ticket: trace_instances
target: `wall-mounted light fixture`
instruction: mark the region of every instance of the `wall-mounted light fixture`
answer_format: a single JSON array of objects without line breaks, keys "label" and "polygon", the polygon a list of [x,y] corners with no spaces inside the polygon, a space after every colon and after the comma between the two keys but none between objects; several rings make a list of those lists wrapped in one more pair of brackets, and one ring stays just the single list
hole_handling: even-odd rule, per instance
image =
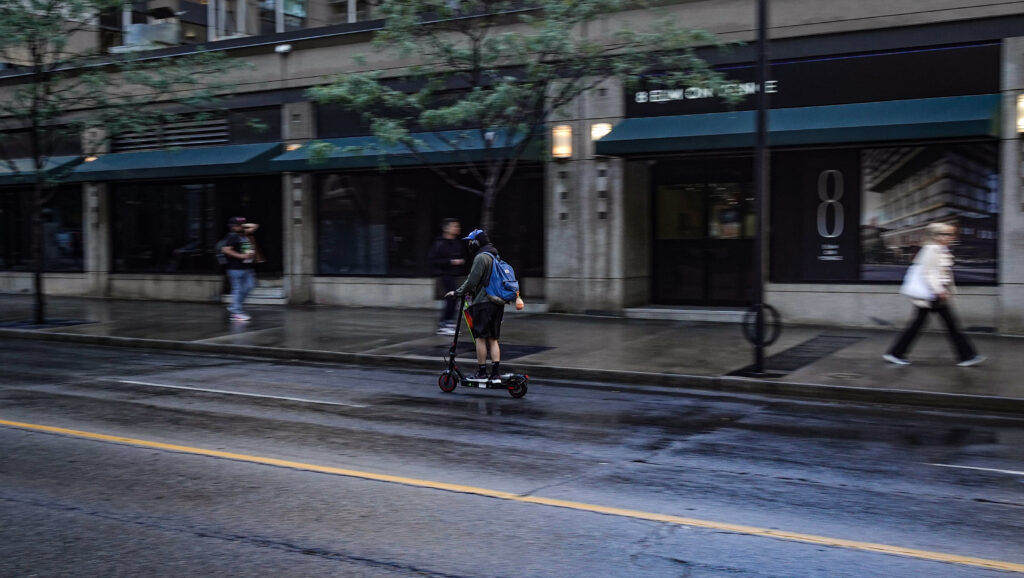
[{"label": "wall-mounted light fixture", "polygon": [[85,162],[92,162],[97,160],[99,156],[91,155],[90,156],[86,156],[83,160]]},{"label": "wall-mounted light fixture", "polygon": [[552,156],[556,159],[568,159],[572,157],[572,127],[569,125],[557,125],[552,128]]},{"label": "wall-mounted light fixture", "polygon": [[612,128],[611,123],[596,123],[591,125],[591,140],[596,141],[602,138],[611,132]]},{"label": "wall-mounted light fixture", "polygon": [[275,52],[279,54],[287,54],[291,52],[292,48],[291,44],[280,44],[275,46]]},{"label": "wall-mounted light fixture", "polygon": [[1024,133],[1024,94],[1019,94],[1017,97],[1016,115],[1017,123],[1017,133]]},{"label": "wall-mounted light fixture", "polygon": [[291,143],[286,145],[285,149],[290,152],[302,148],[303,145],[299,143]]}]

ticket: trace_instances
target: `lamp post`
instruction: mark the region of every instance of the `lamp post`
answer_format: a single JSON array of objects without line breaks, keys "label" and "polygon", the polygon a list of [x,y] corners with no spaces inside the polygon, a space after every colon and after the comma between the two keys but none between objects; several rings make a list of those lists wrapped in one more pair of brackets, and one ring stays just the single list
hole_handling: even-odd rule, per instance
[{"label": "lamp post", "polygon": [[753,345],[754,349],[753,374],[764,374],[765,326],[764,281],[764,243],[766,199],[768,188],[768,173],[769,165],[767,135],[768,98],[764,88],[768,78],[767,20],[768,16],[767,0],[757,0],[757,35],[758,57],[756,81],[758,89],[755,94],[756,106],[756,125],[754,171],[756,225],[754,233],[754,304],[755,321]]}]

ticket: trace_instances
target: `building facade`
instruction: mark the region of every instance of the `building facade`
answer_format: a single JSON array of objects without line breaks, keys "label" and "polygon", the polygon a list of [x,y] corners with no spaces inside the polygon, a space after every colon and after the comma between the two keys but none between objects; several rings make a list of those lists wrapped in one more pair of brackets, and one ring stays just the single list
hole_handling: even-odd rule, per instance
[{"label": "building facade", "polygon": [[[895,291],[928,222],[948,222],[961,229],[957,255],[958,307],[968,328],[1024,334],[1024,195],[1017,98],[1024,93],[1024,18],[1010,5],[944,0],[827,4],[796,0],[771,0],[769,79],[760,87],[754,81],[754,2],[691,0],[667,5],[686,24],[747,45],[703,55],[731,79],[717,94],[704,86],[626,86],[610,80],[588,92],[549,124],[570,144],[567,153],[526,162],[501,198],[494,237],[504,256],[517,265],[526,296],[556,311],[629,313],[652,305],[671,310],[743,310],[753,300],[756,222],[753,179],[753,94],[761,89],[769,96],[770,192],[765,205],[764,297],[788,322],[873,326],[892,325],[905,317],[907,304]],[[333,158],[314,166],[308,162],[308,142],[319,139],[344,144],[369,134],[345,111],[311,102],[304,92],[334,74],[360,69],[392,69],[399,65],[376,55],[357,65],[379,23],[367,3],[288,0],[191,2],[169,0],[104,18],[101,39],[114,52],[145,47],[165,56],[188,52],[200,44],[246,59],[254,66],[239,73],[224,116],[185,121],[152,134],[115,138],[108,151],[85,163],[72,146],[53,162],[78,163],[46,213],[48,293],[142,299],[217,300],[224,286],[210,251],[235,213],[258,222],[267,262],[259,274],[273,302],[412,307],[434,307],[434,288],[425,254],[442,218],[456,217],[473,227],[481,201],[444,183],[426,166],[403,161],[382,172],[374,156]],[[24,220],[25,188],[0,172],[0,291],[25,292],[32,286]],[[18,84],[18,74],[2,71],[0,91]],[[627,14],[641,28],[654,13]],[[735,105],[722,102],[723,90],[744,97]]]}]

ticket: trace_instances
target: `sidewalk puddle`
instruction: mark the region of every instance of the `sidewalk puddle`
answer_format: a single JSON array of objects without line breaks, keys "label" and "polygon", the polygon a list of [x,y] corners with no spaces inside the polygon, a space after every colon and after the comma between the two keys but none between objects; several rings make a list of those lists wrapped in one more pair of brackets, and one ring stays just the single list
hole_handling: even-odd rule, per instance
[{"label": "sidewalk puddle", "polygon": [[[826,357],[840,350],[863,340],[865,336],[837,335],[820,335],[765,359],[765,372],[774,377],[780,377]],[[734,376],[745,376],[753,373],[753,364],[727,374]]]}]

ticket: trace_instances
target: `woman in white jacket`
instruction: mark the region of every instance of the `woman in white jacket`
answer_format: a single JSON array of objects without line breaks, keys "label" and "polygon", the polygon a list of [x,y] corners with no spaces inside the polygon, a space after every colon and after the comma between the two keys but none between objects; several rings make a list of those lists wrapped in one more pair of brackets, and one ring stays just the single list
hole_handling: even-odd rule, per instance
[{"label": "woman in white jacket", "polygon": [[914,263],[920,265],[921,275],[934,296],[931,300],[913,299],[915,315],[898,338],[883,357],[887,361],[899,365],[906,365],[910,363],[905,357],[918,333],[927,320],[929,313],[935,312],[941,317],[947,328],[950,341],[959,359],[958,366],[965,367],[977,364],[986,359],[978,354],[966,336],[959,328],[953,313],[951,303],[951,296],[955,291],[953,272],[953,257],[947,246],[956,238],[956,227],[941,223],[930,223],[927,228],[929,239],[915,257]]}]

